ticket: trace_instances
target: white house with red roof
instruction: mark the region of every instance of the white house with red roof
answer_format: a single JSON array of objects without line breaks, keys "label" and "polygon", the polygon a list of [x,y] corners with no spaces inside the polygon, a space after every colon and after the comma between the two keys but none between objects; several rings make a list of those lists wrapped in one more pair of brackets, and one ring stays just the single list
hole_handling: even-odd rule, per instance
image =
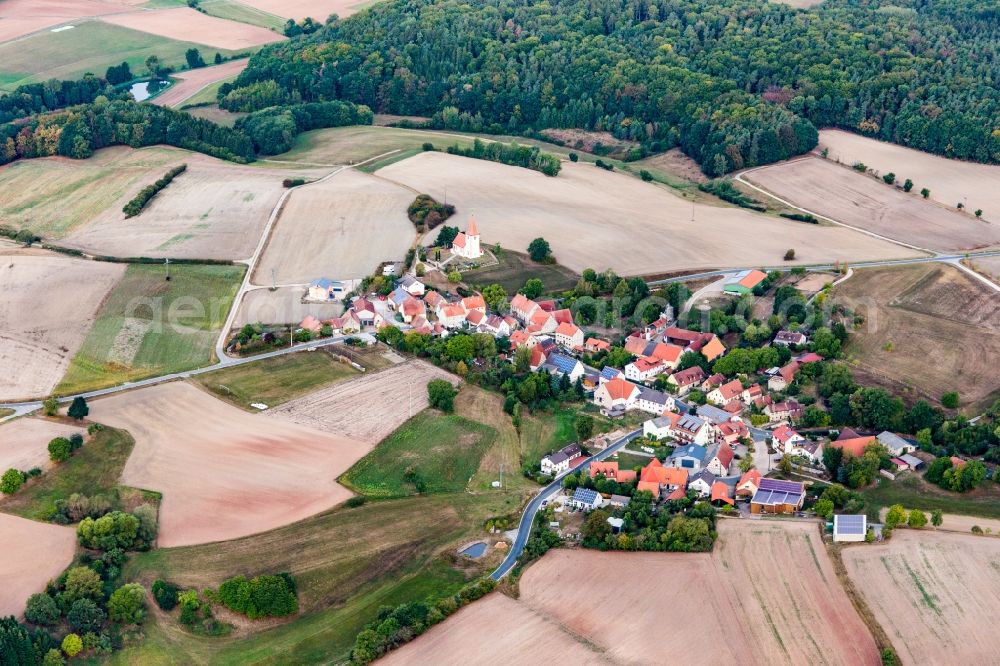
[{"label": "white house with red roof", "polygon": [[634,381],[645,382],[650,380],[668,369],[667,364],[663,361],[649,357],[642,357],[628,364],[624,368],[624,372],[627,379]]},{"label": "white house with red roof", "polygon": [[712,390],[707,394],[706,399],[710,402],[717,405],[727,405],[731,402],[740,398],[744,390],[742,383],[737,379],[733,379]]},{"label": "white house with red roof", "polygon": [[476,294],[462,299],[461,303],[467,311],[478,311],[485,314],[487,307],[485,301],[481,295]]},{"label": "white house with red roof", "polygon": [[529,322],[532,316],[539,307],[537,303],[522,294],[518,293],[512,299],[510,303],[510,310],[512,315],[525,325]]},{"label": "white house with red roof", "polygon": [[449,329],[457,329],[465,324],[467,313],[464,307],[459,303],[443,303],[438,307],[437,314],[438,319],[442,326]]},{"label": "white house with red roof", "polygon": [[573,323],[560,323],[555,330],[555,339],[557,344],[568,350],[574,350],[582,348],[584,341],[584,335],[582,330]]},{"label": "white house with red roof", "polygon": [[530,334],[549,334],[554,333],[558,324],[551,312],[540,309],[535,310],[531,317],[526,324],[527,330]]},{"label": "white house with red roof", "polygon": [[798,443],[803,442],[807,439],[786,424],[777,427],[772,433],[772,441],[776,450],[786,454],[790,454],[793,447]]},{"label": "white house with red roof", "polygon": [[399,310],[405,323],[411,323],[417,316],[426,316],[426,305],[422,300],[410,296],[400,305]]},{"label": "white house with red roof", "polygon": [[616,378],[599,385],[594,393],[593,402],[603,408],[609,410],[619,408],[626,410],[632,408],[635,402],[639,397],[641,392],[639,387],[624,379]]},{"label": "white house with red roof", "polygon": [[673,373],[668,379],[669,383],[677,387],[678,394],[683,396],[703,381],[706,377],[705,371],[699,366],[695,366]]},{"label": "white house with red roof", "polygon": [[474,216],[470,216],[469,224],[466,231],[458,233],[453,242],[451,250],[452,254],[467,259],[477,259],[482,257],[483,253],[480,247],[480,236],[476,220]]}]

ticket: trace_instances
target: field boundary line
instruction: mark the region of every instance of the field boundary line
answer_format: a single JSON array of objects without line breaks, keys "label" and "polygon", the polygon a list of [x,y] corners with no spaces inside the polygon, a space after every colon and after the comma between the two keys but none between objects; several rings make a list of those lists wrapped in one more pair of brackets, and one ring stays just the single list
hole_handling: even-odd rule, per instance
[{"label": "field boundary line", "polygon": [[[871,237],[925,253],[934,256],[942,253],[938,251],[921,247],[881,235],[871,231],[845,223],[794,204],[759,186],[745,179],[744,176],[773,165],[765,165],[744,171],[735,176],[735,180],[787,206],[825,220],[834,224],[866,235]],[[799,159],[808,159],[811,157],[807,156]],[[790,163],[799,160],[791,160]]]},{"label": "field boundary line", "polygon": [[892,643],[889,635],[878,621],[868,604],[850,577],[842,557],[842,548],[855,548],[872,547],[863,543],[846,546],[839,546],[826,542],[821,535],[821,539],[825,545],[837,579],[862,621],[867,627],[880,651],[890,649],[898,655],[900,653]]}]

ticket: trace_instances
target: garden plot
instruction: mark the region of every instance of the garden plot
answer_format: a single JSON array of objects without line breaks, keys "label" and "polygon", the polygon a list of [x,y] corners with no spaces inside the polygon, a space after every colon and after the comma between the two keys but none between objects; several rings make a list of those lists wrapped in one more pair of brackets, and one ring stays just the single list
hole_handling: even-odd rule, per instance
[{"label": "garden plot", "polygon": [[[694,648],[703,664],[881,664],[876,644],[839,583],[815,523],[720,520],[718,540],[712,553],[604,553],[596,551],[558,549],[550,552],[521,575],[518,601],[494,601],[495,594],[454,616],[385,660],[390,663],[421,663],[434,654],[447,654],[454,663],[532,662],[535,648],[551,640],[560,645],[582,645],[588,649],[578,658],[622,664],[683,663]],[[517,637],[521,623],[529,621],[543,624],[534,640]],[[516,633],[508,644],[506,637],[510,630]],[[479,620],[481,612],[492,621]]]},{"label": "garden plot", "polygon": [[73,357],[82,344],[95,320],[96,314],[103,300],[124,274],[125,265],[89,261],[62,256],[39,250],[0,248],[0,379],[0,401],[47,396],[63,376]]},{"label": "garden plot", "polygon": [[76,546],[76,536],[74,528],[36,522],[5,514],[0,514],[0,541],[5,551],[0,561],[0,616],[12,615],[19,616],[23,613],[26,601],[32,594],[44,591],[47,582],[58,575],[72,561]]},{"label": "garden plot", "polygon": [[370,450],[370,444],[245,412],[217,399],[188,383],[169,383],[91,402],[91,418],[129,431],[137,443],[122,475],[121,484],[161,492],[159,546],[171,547],[221,541],[254,534],[286,525],[328,509],[351,495],[334,479]]},{"label": "garden plot", "polygon": [[170,8],[105,16],[102,21],[123,27],[171,39],[188,41],[228,50],[240,50],[282,41],[284,37],[265,28],[214,17],[187,7]]},{"label": "garden plot", "polygon": [[993,538],[900,529],[895,531],[891,539],[881,544],[846,548],[842,553],[847,572],[877,620],[884,629],[903,663],[920,664],[994,664],[1000,648],[1000,635],[984,627],[984,623],[1000,615],[1000,570],[997,563],[1000,558],[1000,540]]},{"label": "garden plot", "polygon": [[918,247],[942,251],[963,251],[1000,245],[1000,226],[922,199],[916,192],[906,193],[875,179],[818,157],[807,157],[752,170],[744,175],[745,179],[801,208],[851,226]]},{"label": "garden plot", "polygon": [[441,378],[457,383],[456,377],[426,362],[414,360],[332,386],[289,402],[264,414],[278,422],[292,422],[374,445],[389,435],[410,418],[428,406],[426,383],[432,379]]},{"label": "garden plot", "polygon": [[85,429],[57,422],[36,418],[20,418],[0,426],[0,471],[12,468],[23,471],[27,471],[33,468],[47,468],[51,466],[47,446],[50,441],[58,436],[66,438],[75,433],[85,434]]},{"label": "garden plot", "polygon": [[899,183],[908,178],[914,182],[914,192],[926,187],[930,190],[930,198],[948,207],[963,203],[969,211],[983,209],[983,219],[1000,222],[1000,166],[950,159],[937,155],[839,130],[821,130],[818,150],[828,149],[828,158],[850,166],[860,161],[880,174],[895,173]]},{"label": "garden plot", "polygon": [[588,267],[600,270],[611,268],[624,275],[661,273],[686,269],[781,265],[787,248],[795,248],[797,262],[851,261],[915,255],[910,250],[842,228],[803,224],[731,207],[690,204],[664,187],[586,164],[566,162],[557,178],[547,177],[533,170],[428,151],[379,169],[378,175],[426,193],[456,205],[462,217],[475,213],[484,243],[522,250],[539,235],[548,240],[559,263],[579,272]]},{"label": "garden plot", "polygon": [[322,182],[297,188],[289,198],[276,224],[254,277],[254,284],[292,284],[307,283],[319,277],[335,279],[356,279],[370,275],[382,261],[402,261],[417,235],[405,211],[416,195],[413,191],[386,180],[350,169],[345,169]]}]

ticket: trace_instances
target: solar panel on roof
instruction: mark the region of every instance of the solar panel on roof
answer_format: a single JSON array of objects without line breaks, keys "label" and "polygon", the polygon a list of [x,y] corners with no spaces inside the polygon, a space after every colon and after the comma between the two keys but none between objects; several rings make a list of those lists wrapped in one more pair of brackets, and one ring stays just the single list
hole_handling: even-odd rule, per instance
[{"label": "solar panel on roof", "polygon": [[866,517],[863,515],[835,515],[835,531],[840,534],[850,534],[857,535],[864,534],[866,530]]},{"label": "solar panel on roof", "polygon": [[774,479],[765,478],[761,480],[760,488],[773,491],[777,491],[795,494],[802,494],[803,488],[801,483]]}]

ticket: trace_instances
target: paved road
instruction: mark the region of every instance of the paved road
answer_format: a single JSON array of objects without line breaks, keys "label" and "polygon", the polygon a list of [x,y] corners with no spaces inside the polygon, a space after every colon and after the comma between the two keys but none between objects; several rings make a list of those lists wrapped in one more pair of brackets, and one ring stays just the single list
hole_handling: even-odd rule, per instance
[{"label": "paved road", "polygon": [[[561,489],[563,479],[569,472],[557,477],[535,495],[525,508],[519,523],[517,536],[507,556],[501,564],[490,576],[495,580],[500,580],[512,570],[523,551],[529,536],[535,517],[543,502]],[[573,471],[587,468],[591,462],[604,460],[641,435],[642,429],[630,433],[589,458],[581,465],[577,466]]]}]

